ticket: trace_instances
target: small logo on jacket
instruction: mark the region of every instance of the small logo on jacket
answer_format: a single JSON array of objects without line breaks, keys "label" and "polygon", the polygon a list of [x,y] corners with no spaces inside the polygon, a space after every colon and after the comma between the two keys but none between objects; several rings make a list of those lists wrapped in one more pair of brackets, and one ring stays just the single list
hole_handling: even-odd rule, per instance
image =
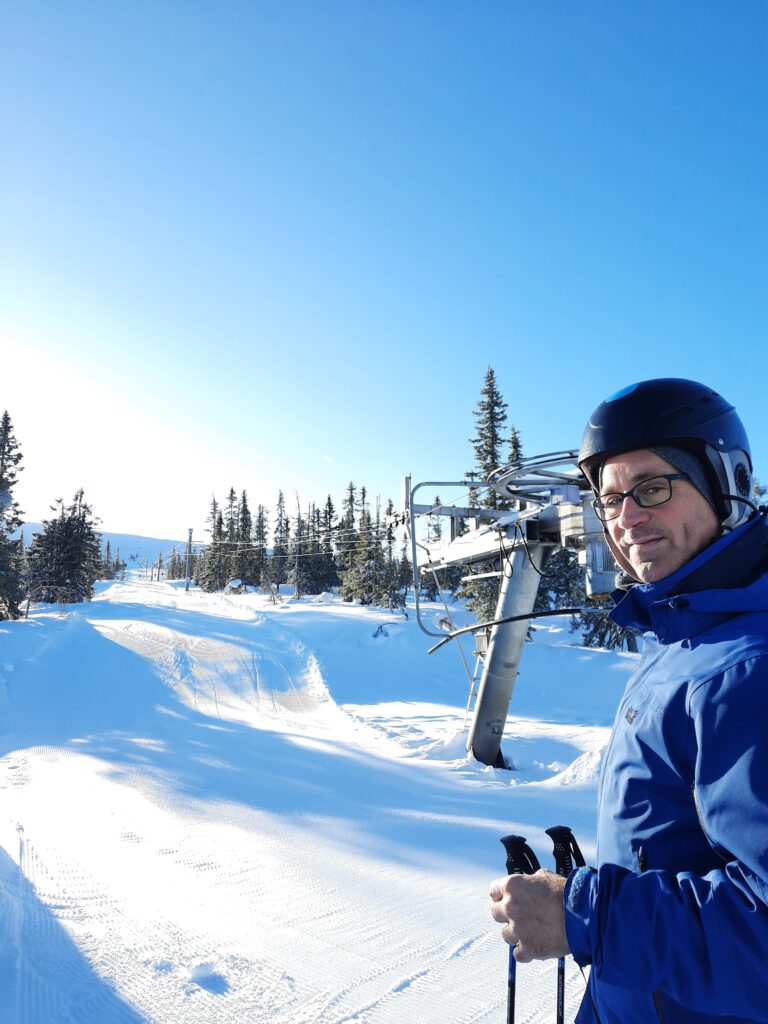
[{"label": "small logo on jacket", "polygon": [[634,708],[630,707],[625,713],[625,718],[631,726],[638,714],[638,710]]}]

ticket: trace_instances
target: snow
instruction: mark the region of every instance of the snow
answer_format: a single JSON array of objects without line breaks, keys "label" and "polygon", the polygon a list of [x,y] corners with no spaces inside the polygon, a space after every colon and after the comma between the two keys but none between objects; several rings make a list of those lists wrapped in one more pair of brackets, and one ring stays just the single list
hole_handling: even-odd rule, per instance
[{"label": "snow", "polygon": [[[9,1024],[232,1022],[315,1024],[499,1021],[505,1013],[507,952],[488,911],[487,886],[505,867],[501,835],[525,834],[545,867],[553,864],[547,826],[569,824],[588,858],[593,855],[596,778],[614,710],[635,656],[582,649],[562,618],[538,624],[524,654],[502,749],[516,770],[497,771],[466,756],[464,724],[469,682],[452,644],[431,657],[413,616],[345,604],[332,594],[274,604],[261,594],[213,595],[136,577],[103,585],[90,605],[33,607],[28,620],[0,624],[0,1020]],[[555,1011],[555,962],[519,967],[518,1019],[550,1022]],[[572,1015],[584,989],[578,970],[568,963],[566,1008]],[[462,626],[470,619],[456,606],[450,614]]]}]

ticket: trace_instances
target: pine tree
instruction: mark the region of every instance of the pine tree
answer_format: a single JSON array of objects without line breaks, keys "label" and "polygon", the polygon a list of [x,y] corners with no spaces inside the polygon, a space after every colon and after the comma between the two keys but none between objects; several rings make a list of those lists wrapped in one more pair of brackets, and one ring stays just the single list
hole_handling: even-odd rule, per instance
[{"label": "pine tree", "polygon": [[[486,372],[480,398],[475,409],[476,436],[470,439],[475,455],[475,467],[468,475],[477,479],[486,478],[503,463],[503,430],[507,420],[507,404],[498,388],[494,370],[490,365]],[[493,620],[497,604],[500,586],[500,578],[485,578],[474,581],[466,579],[461,583],[456,592],[457,596],[466,601],[468,607],[476,615],[479,622]],[[479,501],[475,496],[472,501],[486,508],[503,509],[512,507],[512,501],[501,498],[494,490],[487,490]],[[467,573],[468,577],[483,574],[500,568],[499,559],[486,564],[475,566]],[[510,445],[519,444],[519,434],[513,429]]]},{"label": "pine tree", "polygon": [[166,569],[166,578],[169,580],[176,580],[184,578],[185,574],[185,558],[183,558],[178,550],[173,548]]},{"label": "pine tree", "polygon": [[442,524],[440,516],[436,510],[440,510],[441,504],[440,495],[436,495],[433,502],[433,509],[429,514],[427,518],[427,535],[426,539],[427,545],[433,543],[438,544],[442,538]]},{"label": "pine tree", "polygon": [[76,603],[92,600],[95,582],[99,577],[102,566],[100,536],[96,530],[96,524],[91,507],[84,501],[84,492],[80,488],[69,507],[60,498],[51,509],[59,514],[53,519],[44,521],[42,533],[35,535],[28,551],[28,592],[30,599],[47,603]]},{"label": "pine tree", "polygon": [[297,494],[297,510],[296,527],[293,534],[293,542],[289,551],[287,562],[288,566],[286,579],[288,583],[294,587],[294,597],[298,599],[309,590],[309,581],[305,559],[308,552],[306,543],[307,527],[306,521],[302,517],[299,500]]},{"label": "pine tree", "polygon": [[229,552],[225,537],[225,529],[222,511],[215,497],[212,496],[209,515],[207,521],[210,525],[211,541],[208,547],[196,561],[193,578],[196,584],[203,590],[207,592],[214,592],[223,588],[230,577],[229,572]]},{"label": "pine tree", "polygon": [[408,539],[404,535],[399,559],[397,563],[397,578],[399,587],[403,594],[403,598],[404,604],[407,599],[407,595],[410,588],[413,583],[413,567],[410,559],[408,555]]},{"label": "pine tree", "polygon": [[613,606],[610,598],[593,599],[594,609],[582,614],[582,638],[585,646],[603,648],[610,650],[617,648],[637,652],[638,648],[636,632],[619,627],[607,614]]},{"label": "pine tree", "polygon": [[272,554],[270,561],[270,575],[272,583],[278,586],[286,581],[287,575],[287,561],[290,537],[290,524],[286,513],[283,492],[279,491],[275,517],[275,523]]},{"label": "pine tree", "polygon": [[510,437],[508,443],[508,450],[509,454],[508,463],[516,463],[523,459],[523,449],[520,434],[517,428],[513,425],[510,432]]},{"label": "pine tree", "polygon": [[[477,479],[485,479],[502,464],[502,432],[507,419],[507,404],[498,388],[494,370],[490,365],[486,372],[480,398],[475,409],[476,436],[469,439],[475,454],[475,466],[469,475]],[[489,508],[499,508],[510,507],[492,490],[486,490],[480,501],[481,506]]]},{"label": "pine tree", "polygon": [[334,533],[336,525],[336,512],[330,493],[322,510],[320,523],[321,567],[322,565],[321,587],[322,591],[329,591],[339,585],[338,565],[333,549]]},{"label": "pine tree", "polygon": [[22,512],[13,498],[13,491],[21,466],[22,456],[18,442],[14,436],[12,423],[8,412],[4,411],[0,420],[0,620],[19,618],[22,595],[22,583],[21,568],[23,560],[23,541],[12,541],[9,536],[22,526]]},{"label": "pine tree", "polygon": [[260,581],[260,574],[251,541],[252,519],[245,490],[243,490],[235,513],[237,526],[235,538],[230,557],[230,578],[239,579],[249,585],[257,585]]},{"label": "pine tree", "polygon": [[238,509],[237,496],[233,486],[231,487],[227,499],[227,503],[224,512],[224,539],[230,544],[234,545],[238,538]]},{"label": "pine tree", "polygon": [[358,536],[356,527],[357,495],[355,484],[351,481],[347,485],[346,495],[342,503],[342,510],[336,534],[337,542],[337,562],[339,569],[339,577],[342,582],[345,573],[349,571],[354,562]]},{"label": "pine tree", "polygon": [[[347,570],[341,574],[340,593],[345,600],[358,600],[363,604],[373,604],[389,608],[403,607],[405,599],[401,585],[399,566],[393,559],[390,551],[388,556],[383,543],[383,530],[381,520],[380,503],[377,499],[376,515],[372,516],[367,503],[363,502],[352,560]],[[364,500],[365,489],[360,491]],[[348,489],[348,500],[352,495]]]},{"label": "pine tree", "polygon": [[252,560],[254,583],[261,587],[268,586],[268,581],[265,577],[267,562],[267,549],[269,536],[268,523],[268,512],[264,505],[259,504],[257,508],[251,535],[253,549]]},{"label": "pine tree", "polygon": [[[547,611],[565,607],[583,607],[586,601],[586,592],[582,569],[578,563],[577,552],[570,548],[557,547],[551,554],[546,563],[543,576],[540,582],[534,606],[534,611]],[[576,629],[580,624],[580,616],[571,615],[571,630]]]},{"label": "pine tree", "polygon": [[100,578],[106,580],[111,580],[115,578],[116,573],[114,560],[111,553],[111,544],[108,538],[102,558],[102,564],[100,574]]}]

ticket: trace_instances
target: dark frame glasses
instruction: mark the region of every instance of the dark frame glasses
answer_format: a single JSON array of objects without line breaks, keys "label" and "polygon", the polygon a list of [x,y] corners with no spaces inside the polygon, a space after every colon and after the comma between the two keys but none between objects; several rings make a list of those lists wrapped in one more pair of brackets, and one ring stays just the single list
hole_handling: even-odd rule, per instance
[{"label": "dark frame glasses", "polygon": [[631,497],[639,507],[648,508],[659,506],[669,501],[672,496],[671,480],[690,479],[688,474],[682,473],[673,473],[654,476],[640,482],[627,492],[611,492],[600,496],[591,502],[597,515],[603,522],[612,520],[620,515],[624,501],[627,497]]}]

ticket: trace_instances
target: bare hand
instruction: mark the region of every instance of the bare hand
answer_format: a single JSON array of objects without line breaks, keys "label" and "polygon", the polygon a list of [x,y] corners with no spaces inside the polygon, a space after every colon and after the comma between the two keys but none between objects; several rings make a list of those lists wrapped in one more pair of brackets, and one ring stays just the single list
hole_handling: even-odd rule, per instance
[{"label": "bare hand", "polygon": [[514,874],[496,880],[491,884],[490,893],[493,903],[491,912],[494,920],[504,925],[501,935],[508,944],[515,946],[514,957],[518,962],[525,963],[532,960],[554,958],[567,955],[569,951],[566,935],[563,893],[566,879],[545,869],[540,869],[534,875]]}]

